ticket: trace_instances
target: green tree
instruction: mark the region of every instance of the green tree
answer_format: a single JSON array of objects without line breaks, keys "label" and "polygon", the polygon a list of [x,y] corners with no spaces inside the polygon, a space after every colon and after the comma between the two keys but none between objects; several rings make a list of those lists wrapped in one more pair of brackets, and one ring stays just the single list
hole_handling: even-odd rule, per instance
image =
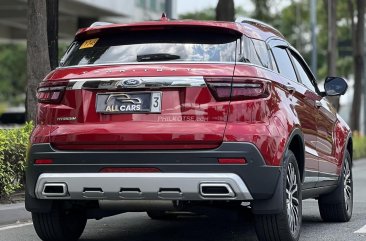
[{"label": "green tree", "polygon": [[272,1],[266,0],[252,0],[253,4],[255,5],[255,9],[253,14],[253,18],[263,21],[268,22],[271,20],[272,20],[270,12],[270,7],[269,7],[271,3],[270,2]]},{"label": "green tree", "polygon": [[[182,19],[204,20],[215,20],[216,17],[215,12],[215,8],[208,8],[198,11],[185,13],[180,15],[179,18]],[[239,16],[249,16],[250,14],[240,6],[236,6],[238,7],[235,7],[235,13],[236,17]]]},{"label": "green tree", "polygon": [[216,20],[221,21],[234,21],[235,13],[235,11],[234,0],[219,0],[216,9]]},{"label": "green tree", "polygon": [[[324,0],[324,4],[325,10],[327,17],[327,37],[328,41],[327,52],[327,62],[328,76],[335,76],[337,75],[336,70],[336,64],[338,56],[338,46],[337,23],[337,0]],[[333,105],[338,111],[339,109],[339,96],[333,96],[335,97],[330,97],[328,98]]]},{"label": "green tree", "polygon": [[50,64],[48,47],[47,34],[47,20],[46,1],[28,0],[28,8],[27,43],[27,100],[26,105],[27,115],[27,119],[35,121],[36,117],[36,106],[37,108],[36,92],[39,82],[43,79],[50,70]]},{"label": "green tree", "polygon": [[202,20],[215,20],[215,8],[208,8],[198,11],[185,13],[180,15],[179,18],[182,19]]},{"label": "green tree", "polygon": [[[351,123],[350,123],[352,130],[359,130],[360,126],[360,111],[362,92],[362,81],[364,78],[364,45],[365,23],[365,16],[366,4],[365,0],[348,0],[349,13],[351,24],[352,35],[353,57],[355,77],[354,92],[351,114]],[[357,22],[355,20],[357,15]]]},{"label": "green tree", "polygon": [[[286,38],[304,57],[309,64],[310,62],[310,54],[312,49],[310,41],[309,4],[307,1],[292,1],[289,5],[276,14],[274,14],[272,24],[280,30]],[[352,55],[352,49],[351,45],[352,41],[351,26],[349,20],[349,16],[347,8],[347,2],[343,1],[337,1],[337,26],[336,30],[338,39],[337,44],[338,50],[334,50],[339,53],[336,63],[336,75],[345,76],[347,77],[353,74]],[[318,46],[318,65],[319,63],[317,74],[319,80],[323,80],[328,74],[328,63],[327,59],[328,47],[328,34],[324,34],[328,32],[328,23],[326,8],[323,1],[317,1],[318,29],[319,33],[317,37]]]},{"label": "green tree", "polygon": [[4,44],[0,46],[0,102],[6,102],[12,105],[16,105],[20,104],[22,100],[18,98],[20,95],[25,93],[26,77],[26,46],[22,44]]}]

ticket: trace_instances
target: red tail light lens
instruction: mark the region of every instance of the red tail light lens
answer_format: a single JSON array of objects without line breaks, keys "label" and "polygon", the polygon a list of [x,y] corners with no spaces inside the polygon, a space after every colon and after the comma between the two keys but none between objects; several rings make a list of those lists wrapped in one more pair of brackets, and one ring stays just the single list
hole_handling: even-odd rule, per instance
[{"label": "red tail light lens", "polygon": [[229,78],[223,77],[225,78],[205,78],[206,81],[210,89],[216,100],[223,101],[233,100],[231,101],[239,100],[243,100],[252,99],[265,98],[269,96],[269,81],[261,79],[247,78]]},{"label": "red tail light lens", "polygon": [[58,81],[56,82],[42,82],[37,90],[37,98],[38,102],[43,103],[51,103],[56,104],[61,102],[59,101],[61,101],[68,82],[66,81]]},{"label": "red tail light lens", "polygon": [[228,77],[220,77],[218,78],[205,78],[205,80],[211,92],[215,99],[219,101],[223,101],[230,100],[231,91],[231,87],[233,79],[234,78]]}]

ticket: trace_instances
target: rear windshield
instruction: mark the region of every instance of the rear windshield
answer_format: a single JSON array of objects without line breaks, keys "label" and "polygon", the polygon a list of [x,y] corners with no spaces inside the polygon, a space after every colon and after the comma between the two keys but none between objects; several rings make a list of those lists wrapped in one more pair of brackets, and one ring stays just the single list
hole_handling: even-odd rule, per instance
[{"label": "rear windshield", "polygon": [[235,62],[236,48],[238,37],[232,34],[207,31],[179,30],[149,30],[147,31],[127,31],[95,37],[88,39],[74,41],[61,60],[60,66],[90,65],[97,64],[111,64],[124,63],[169,61],[180,62]]}]

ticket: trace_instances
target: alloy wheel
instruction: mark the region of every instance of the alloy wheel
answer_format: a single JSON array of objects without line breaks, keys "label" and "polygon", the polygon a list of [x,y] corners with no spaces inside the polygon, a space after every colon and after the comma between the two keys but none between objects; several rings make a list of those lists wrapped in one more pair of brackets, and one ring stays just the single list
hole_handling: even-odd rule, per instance
[{"label": "alloy wheel", "polygon": [[292,234],[296,234],[298,230],[300,225],[299,214],[299,189],[297,181],[297,173],[296,173],[294,165],[290,162],[287,168],[286,185],[286,197],[287,215],[289,223],[290,230]]},{"label": "alloy wheel", "polygon": [[349,212],[352,204],[352,178],[350,166],[348,160],[345,161],[343,170],[344,184],[344,196],[346,208],[347,212]]}]

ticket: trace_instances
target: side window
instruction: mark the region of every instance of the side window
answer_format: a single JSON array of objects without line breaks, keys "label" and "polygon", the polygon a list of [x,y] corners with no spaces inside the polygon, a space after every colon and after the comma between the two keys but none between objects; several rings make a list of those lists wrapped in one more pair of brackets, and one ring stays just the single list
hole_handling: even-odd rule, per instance
[{"label": "side window", "polygon": [[272,68],[272,70],[278,73],[279,73],[279,71],[276,63],[274,59],[274,57],[272,51],[269,51],[269,55]]},{"label": "side window", "polygon": [[243,51],[243,55],[241,59],[239,60],[242,62],[247,62],[268,68],[270,68],[270,62],[269,55],[266,43],[263,41],[255,39],[244,37],[243,46],[242,45]]},{"label": "side window", "polygon": [[282,48],[276,47],[272,49],[273,54],[275,58],[279,72],[280,74],[289,79],[294,81],[298,81],[297,80],[296,74],[289,56],[286,50]]},{"label": "side window", "polygon": [[294,55],[291,51],[292,58],[293,56],[293,61],[294,63],[302,83],[309,89],[316,93],[316,90],[311,80],[311,76],[310,78],[309,75],[305,70],[304,67],[304,63],[301,62],[303,62],[295,53]]},{"label": "side window", "polygon": [[72,53],[76,47],[79,47],[76,41],[74,41],[74,43],[73,41],[67,49],[60,61],[59,64],[61,66],[63,66],[64,63],[69,56],[71,52]]}]

